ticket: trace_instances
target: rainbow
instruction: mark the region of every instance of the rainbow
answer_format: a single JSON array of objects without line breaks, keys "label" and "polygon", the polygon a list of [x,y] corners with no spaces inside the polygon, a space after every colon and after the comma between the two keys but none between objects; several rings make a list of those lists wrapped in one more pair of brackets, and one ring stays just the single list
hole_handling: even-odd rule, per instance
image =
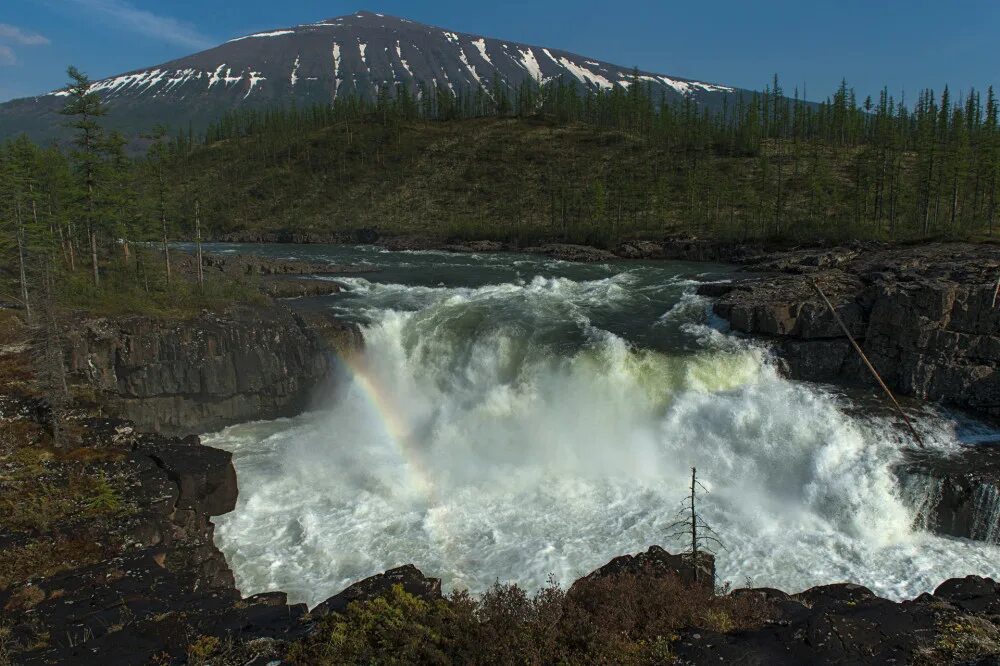
[{"label": "rainbow", "polygon": [[354,385],[360,389],[360,393],[378,415],[384,432],[404,464],[417,490],[431,500],[435,499],[435,485],[424,461],[412,438],[412,430],[403,413],[394,402],[392,394],[367,367],[366,358],[363,353],[348,353],[337,356],[349,372]]}]

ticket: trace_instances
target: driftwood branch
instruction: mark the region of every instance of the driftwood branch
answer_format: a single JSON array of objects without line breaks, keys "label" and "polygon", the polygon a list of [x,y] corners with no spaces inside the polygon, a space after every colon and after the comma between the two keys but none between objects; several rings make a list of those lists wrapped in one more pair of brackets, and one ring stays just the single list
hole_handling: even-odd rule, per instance
[{"label": "driftwood branch", "polygon": [[858,343],[830,301],[817,283],[812,280],[812,285],[819,294],[840,327],[873,376],[884,391],[906,424],[912,435],[920,447],[924,448],[924,443],[901,406],[890,389],[883,380]]},{"label": "driftwood branch", "polygon": [[992,306],[993,308],[997,308],[998,299],[1000,299],[1000,277],[998,277],[997,283],[995,289]]}]

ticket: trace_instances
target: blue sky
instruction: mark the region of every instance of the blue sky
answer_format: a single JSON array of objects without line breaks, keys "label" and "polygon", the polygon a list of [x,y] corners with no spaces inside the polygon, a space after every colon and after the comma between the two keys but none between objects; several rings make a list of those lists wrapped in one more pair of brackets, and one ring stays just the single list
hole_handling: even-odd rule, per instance
[{"label": "blue sky", "polygon": [[810,99],[823,99],[845,76],[861,95],[876,94],[884,84],[913,98],[921,87],[941,88],[946,81],[956,90],[1000,84],[1000,0],[825,0],[606,1],[577,0],[484,2],[480,0],[386,1],[243,0],[239,2],[207,0],[0,0],[0,101],[44,92],[62,86],[66,65],[73,63],[96,79],[160,63],[250,32],[314,21],[366,9],[455,29],[566,50],[620,64],[668,74],[750,88],[761,88],[776,71],[788,91],[805,82]]}]

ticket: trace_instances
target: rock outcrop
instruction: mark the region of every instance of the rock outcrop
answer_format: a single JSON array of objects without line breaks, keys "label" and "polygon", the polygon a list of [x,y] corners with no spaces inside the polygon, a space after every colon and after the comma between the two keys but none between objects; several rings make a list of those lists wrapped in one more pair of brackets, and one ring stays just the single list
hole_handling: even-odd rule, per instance
[{"label": "rock outcrop", "polygon": [[333,361],[328,352],[335,348],[345,351],[361,343],[357,328],[336,322],[326,313],[311,313],[311,319],[324,322],[321,335],[311,331],[302,318],[285,308],[275,306],[236,307],[220,314],[206,313],[186,321],[160,321],[146,317],[117,317],[85,321],[68,335],[70,377],[91,390],[108,415],[134,420],[142,429],[173,435],[207,432],[240,422],[298,414],[308,406],[312,392],[328,377]]},{"label": "rock outcrop", "polygon": [[930,244],[914,247],[877,248],[862,252],[855,248],[794,252],[767,256],[746,266],[756,273],[726,285],[706,285],[701,293],[718,298],[714,309],[738,332],[770,338],[792,377],[801,379],[845,383],[871,380],[812,284],[819,284],[888,385],[900,394],[991,414],[1000,414],[1000,308],[996,288],[1000,270],[1000,247],[983,244]]},{"label": "rock outcrop", "polygon": [[573,585],[624,575],[646,577],[676,576],[688,583],[698,583],[714,589],[715,583],[715,557],[707,552],[699,554],[697,570],[692,565],[692,558],[688,555],[673,555],[659,546],[653,545],[646,551],[635,555],[627,554],[615,558],[605,565],[577,581]]},{"label": "rock outcrop", "polygon": [[[265,594],[242,600],[223,554],[214,546],[211,517],[233,510],[237,496],[236,476],[230,453],[202,446],[197,437],[174,439],[140,433],[128,422],[96,419],[85,424],[88,434],[78,455],[106,456],[103,474],[127,490],[114,517],[105,520],[99,546],[106,552],[99,562],[0,590],[0,600],[8,649],[16,649],[18,664],[68,663],[101,664],[170,663],[186,659],[201,637],[239,636],[245,642],[263,638],[262,654],[268,639],[297,637],[303,630],[297,620],[307,612],[305,606],[288,606],[282,594]],[[84,528],[77,519],[54,527],[60,538],[72,542],[74,532]],[[16,541],[4,546],[17,549]]]},{"label": "rock outcrop", "polygon": [[406,592],[425,601],[433,601],[442,598],[441,579],[425,577],[414,565],[410,564],[386,571],[353,584],[344,590],[316,606],[311,612],[312,616],[317,618],[333,613],[343,613],[352,602],[364,602],[389,594],[394,586],[399,585]]},{"label": "rock outcrop", "polygon": [[918,509],[918,518],[923,528],[947,535],[1000,543],[1000,447],[995,443],[983,443],[946,456],[924,451],[907,451],[905,460],[896,470],[905,494],[912,505]]},{"label": "rock outcrop", "polygon": [[1000,604],[1000,586],[992,579],[971,576],[943,582],[932,595],[924,594],[912,601],[894,602],[879,597],[865,587],[848,584],[820,586],[792,596],[773,590],[738,590],[732,594],[768,596],[777,611],[777,616],[763,628],[745,632],[723,633],[704,631],[687,631],[674,646],[675,655],[685,664],[736,663],[757,666],[820,664],[988,664],[1000,653],[1000,633],[993,621]]}]

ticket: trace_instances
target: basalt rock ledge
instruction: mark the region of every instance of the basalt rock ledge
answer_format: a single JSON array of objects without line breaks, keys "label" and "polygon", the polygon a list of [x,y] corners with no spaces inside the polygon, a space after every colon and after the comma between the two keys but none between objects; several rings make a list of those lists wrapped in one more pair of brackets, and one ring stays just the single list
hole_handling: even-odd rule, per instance
[{"label": "basalt rock ledge", "polygon": [[305,410],[315,389],[327,379],[336,362],[334,352],[348,353],[362,345],[360,330],[320,311],[301,315],[279,305],[233,307],[221,313],[205,313],[188,320],[160,320],[140,315],[85,320],[67,336],[70,379],[90,392],[107,415],[132,420],[142,429],[169,435],[185,435],[210,431],[245,421],[292,416]]},{"label": "basalt rock ledge", "polygon": [[938,243],[909,247],[841,248],[785,252],[748,259],[743,264],[748,273],[729,284],[704,284],[699,293],[716,298],[713,309],[738,332],[769,339],[788,373],[792,378],[846,384],[871,381],[867,371],[814,287],[819,285],[887,384],[899,394],[992,415],[1000,415],[1000,300],[996,291],[1000,274],[1000,246],[988,244]]}]

